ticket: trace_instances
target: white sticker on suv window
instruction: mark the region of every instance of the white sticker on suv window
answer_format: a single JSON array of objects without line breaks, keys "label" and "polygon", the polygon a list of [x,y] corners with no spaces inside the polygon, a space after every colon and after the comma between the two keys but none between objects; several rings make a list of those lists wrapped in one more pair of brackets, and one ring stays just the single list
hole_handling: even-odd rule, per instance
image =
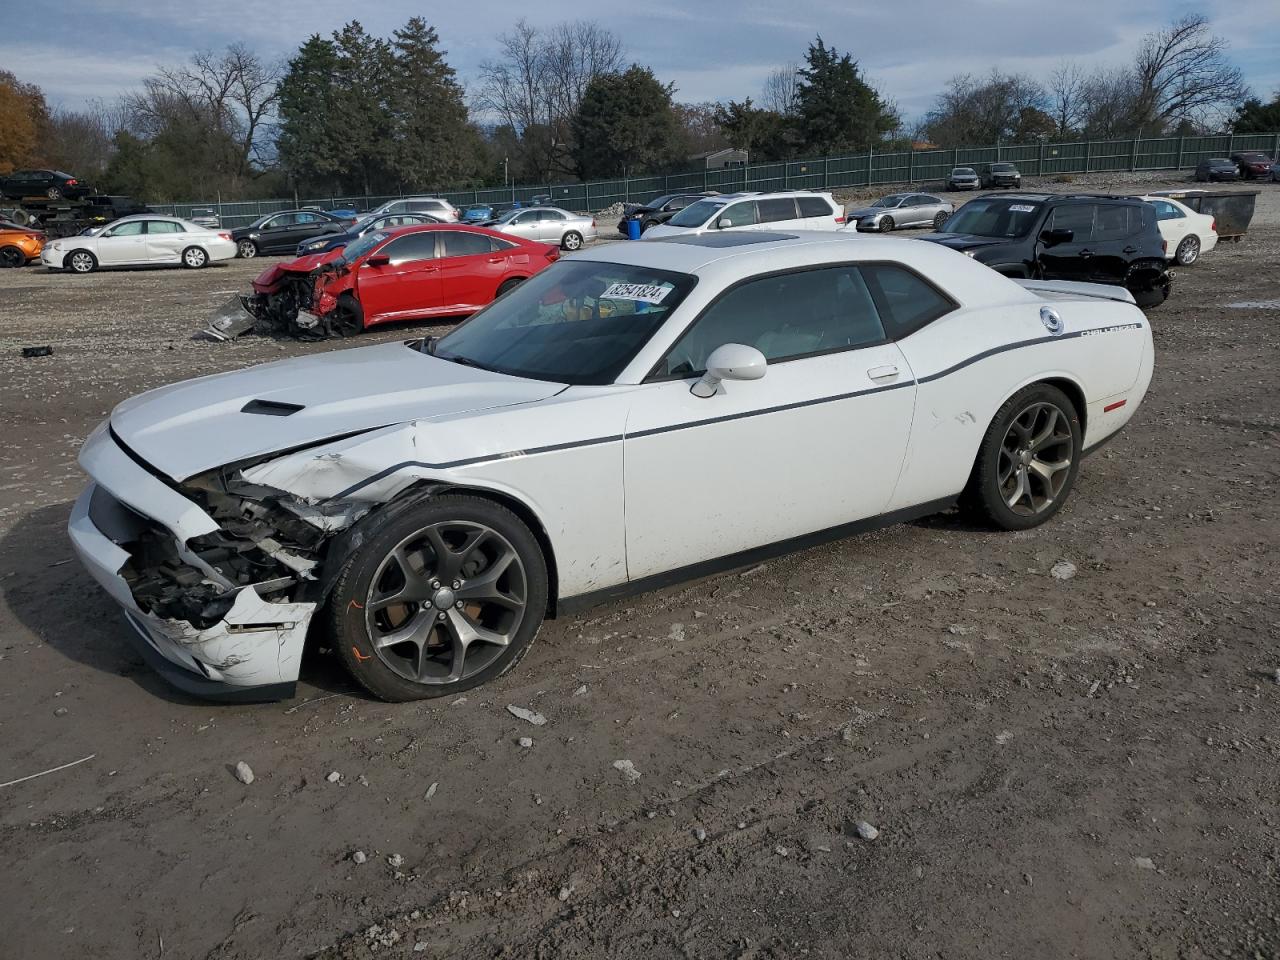
[{"label": "white sticker on suv window", "polygon": [[1008,208],[1012,212],[1026,212],[1030,213],[1035,211],[1035,207],[1031,205],[1019,204],[1013,204]]},{"label": "white sticker on suv window", "polygon": [[600,299],[632,300],[652,304],[659,304],[673,288],[668,286],[627,283],[612,283],[601,295]]}]

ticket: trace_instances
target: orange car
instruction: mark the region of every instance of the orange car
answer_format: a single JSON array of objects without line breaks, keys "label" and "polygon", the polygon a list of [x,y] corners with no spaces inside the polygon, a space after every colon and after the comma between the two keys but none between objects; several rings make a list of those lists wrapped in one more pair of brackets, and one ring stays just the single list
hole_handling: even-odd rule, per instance
[{"label": "orange car", "polygon": [[39,258],[45,242],[45,233],[30,229],[5,221],[0,221],[0,268],[19,267]]}]

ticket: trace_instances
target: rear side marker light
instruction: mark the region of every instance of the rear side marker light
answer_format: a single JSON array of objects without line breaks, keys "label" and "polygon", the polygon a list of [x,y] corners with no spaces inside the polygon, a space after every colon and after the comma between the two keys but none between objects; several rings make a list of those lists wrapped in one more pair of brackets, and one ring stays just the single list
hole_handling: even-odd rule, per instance
[{"label": "rear side marker light", "polygon": [[1128,400],[1120,400],[1113,403],[1106,405],[1103,410],[1104,413],[1109,412],[1124,407]]},{"label": "rear side marker light", "polygon": [[1216,218],[1211,220],[1210,231],[1216,233]]}]

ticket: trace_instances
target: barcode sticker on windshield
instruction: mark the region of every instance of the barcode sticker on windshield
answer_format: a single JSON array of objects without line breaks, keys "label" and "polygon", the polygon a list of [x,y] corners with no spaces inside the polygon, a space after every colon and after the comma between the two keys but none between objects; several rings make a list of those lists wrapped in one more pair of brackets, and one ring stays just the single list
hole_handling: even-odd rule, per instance
[{"label": "barcode sticker on windshield", "polygon": [[613,283],[605,290],[600,299],[632,300],[652,304],[659,304],[673,288],[669,286],[627,283]]},{"label": "barcode sticker on windshield", "polygon": [[1019,204],[1013,204],[1008,208],[1012,212],[1026,212],[1030,213],[1035,211],[1035,207],[1031,205]]}]

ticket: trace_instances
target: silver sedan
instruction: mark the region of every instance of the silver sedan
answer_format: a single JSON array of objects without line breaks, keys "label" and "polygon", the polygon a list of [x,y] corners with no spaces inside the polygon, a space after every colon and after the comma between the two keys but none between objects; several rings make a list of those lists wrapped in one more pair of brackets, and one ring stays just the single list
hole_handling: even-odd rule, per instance
[{"label": "silver sedan", "polygon": [[585,243],[597,240],[597,227],[595,219],[588,215],[580,215],[555,207],[546,206],[542,207],[512,209],[494,221],[484,224],[488,228],[534,240],[557,244],[566,251],[579,250]]},{"label": "silver sedan", "polygon": [[949,202],[933,195],[903,193],[886,196],[867,207],[847,210],[846,229],[887,232],[900,227],[919,226],[939,228],[954,211],[954,206]]}]

